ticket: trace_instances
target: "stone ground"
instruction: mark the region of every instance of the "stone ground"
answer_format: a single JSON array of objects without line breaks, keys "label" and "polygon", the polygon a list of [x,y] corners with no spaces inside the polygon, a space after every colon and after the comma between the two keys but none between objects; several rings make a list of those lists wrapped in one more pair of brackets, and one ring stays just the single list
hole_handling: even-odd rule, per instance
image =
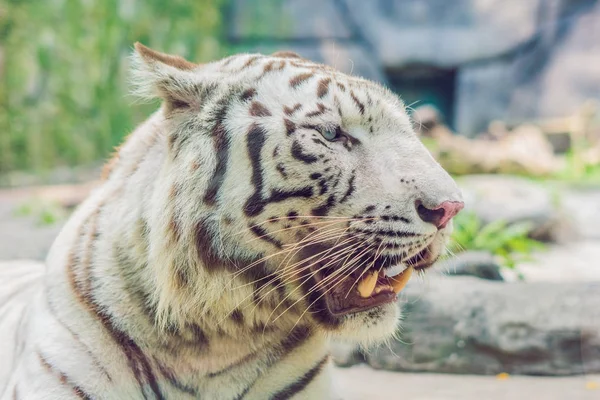
[{"label": "stone ground", "polygon": [[[374,370],[364,364],[348,368],[336,368],[334,375],[337,390],[343,400],[382,399],[388,400],[487,399],[491,400],[510,399],[583,399],[600,399],[600,375],[564,377],[543,377],[511,376],[503,379],[493,376],[400,373]],[[27,216],[20,216],[15,212],[25,204],[31,204],[32,199],[39,198],[49,199],[53,202],[68,206],[76,205],[90,190],[90,184],[37,189],[0,190],[0,260],[30,259],[43,260],[54,238],[61,228],[64,219],[52,225],[42,225],[36,211]],[[569,210],[573,210],[575,220],[579,224],[585,223],[584,231],[578,241],[551,246],[547,251],[536,255],[536,260],[523,266],[525,276],[531,280],[600,280],[600,239],[597,228],[600,224],[600,213],[596,212],[600,204],[600,190],[568,193],[565,203]],[[582,208],[581,204],[592,205]]]},{"label": "stone ground", "polygon": [[334,373],[334,384],[340,400],[446,400],[452,399],[471,400],[532,400],[536,399],[551,400],[600,400],[600,375],[564,377],[541,377],[519,376],[502,377],[437,374],[400,373],[374,370],[364,365],[343,369],[337,368]]}]

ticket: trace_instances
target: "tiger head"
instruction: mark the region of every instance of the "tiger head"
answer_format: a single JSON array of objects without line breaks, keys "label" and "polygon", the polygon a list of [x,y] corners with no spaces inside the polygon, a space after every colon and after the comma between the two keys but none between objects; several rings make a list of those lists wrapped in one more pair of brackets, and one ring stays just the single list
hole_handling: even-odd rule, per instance
[{"label": "tiger head", "polygon": [[340,72],[289,53],[236,55],[214,63],[197,65],[175,56],[159,53],[137,44],[134,59],[138,95],[163,98],[159,128],[169,149],[156,178],[154,233],[150,239],[155,250],[159,290],[157,297],[165,309],[186,308],[188,313],[195,308],[228,311],[245,300],[264,303],[271,322],[285,314],[341,337],[364,342],[383,340],[394,333],[400,316],[395,299],[414,270],[424,270],[433,264],[442,252],[452,228],[451,219],[463,206],[460,190],[417,138],[400,98],[378,84]]}]

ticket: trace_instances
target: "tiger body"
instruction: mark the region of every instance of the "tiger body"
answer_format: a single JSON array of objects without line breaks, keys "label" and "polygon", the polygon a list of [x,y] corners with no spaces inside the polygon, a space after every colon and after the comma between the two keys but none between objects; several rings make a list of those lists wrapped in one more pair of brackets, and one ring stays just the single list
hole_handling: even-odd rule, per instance
[{"label": "tiger body", "polygon": [[[382,87],[291,55],[238,55],[203,66],[137,46],[134,62],[138,95],[163,98],[163,106],[129,136],[107,167],[105,180],[73,214],[51,248],[44,271],[5,272],[0,288],[0,312],[7,316],[0,326],[5,341],[0,346],[0,394],[2,399],[326,399],[331,397],[327,343],[331,336],[366,344],[383,341],[393,335],[400,316],[395,303],[387,298],[374,305],[352,291],[372,262],[383,269],[394,263],[407,263],[416,268],[429,266],[441,251],[451,226],[438,228],[419,220],[414,202],[436,204],[448,199],[461,200],[457,187],[416,139],[401,101]],[[356,298],[348,302],[339,294],[341,286]]]}]

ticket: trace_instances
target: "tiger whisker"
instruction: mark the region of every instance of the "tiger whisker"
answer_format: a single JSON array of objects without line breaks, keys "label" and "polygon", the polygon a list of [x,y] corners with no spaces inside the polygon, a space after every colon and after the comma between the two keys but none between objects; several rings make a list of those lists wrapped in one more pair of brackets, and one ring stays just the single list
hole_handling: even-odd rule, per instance
[{"label": "tiger whisker", "polygon": [[[287,276],[293,276],[306,270],[310,270],[313,266],[319,262],[318,260],[305,266],[300,269],[295,269],[287,271],[285,275],[280,275],[279,278],[287,278]],[[337,260],[341,256],[338,254],[347,252],[349,247],[342,247],[341,249],[333,253],[330,262],[319,268],[315,273],[325,268]],[[288,279],[284,280],[278,285],[270,290],[265,296],[280,287],[293,282],[303,279],[307,275],[302,275],[292,280]],[[349,238],[341,243],[337,244],[332,247],[318,253],[314,256],[318,256],[324,253],[330,253],[338,247],[340,247],[348,242],[353,240],[355,238]],[[302,263],[307,261],[309,259],[304,259],[294,264]],[[290,293],[291,294],[295,292],[295,290]],[[282,302],[286,300],[284,299]]]},{"label": "tiger whisker", "polygon": [[[330,288],[325,290],[320,296],[307,307],[300,317],[296,322],[295,326],[302,317],[308,310],[313,304],[336,287],[344,281],[341,278],[339,281],[333,284]],[[274,323],[289,310],[305,298],[311,293],[318,289],[318,286],[314,286],[316,287],[311,288],[307,293],[291,305],[285,310],[276,318],[272,322]],[[341,276],[341,272],[346,272],[346,269],[339,268],[337,276]],[[327,278],[331,278],[337,274],[334,273]],[[357,267],[349,273],[351,274],[359,267]]]},{"label": "tiger whisker", "polygon": [[[352,221],[365,221],[379,219],[380,217],[361,218],[353,217],[329,216],[302,215],[301,215],[299,215],[292,218],[286,216],[271,218],[264,221],[250,226],[242,231],[235,234],[235,235],[239,235],[244,233],[250,230],[255,227],[259,227],[268,223],[271,223],[283,220],[311,219],[317,219],[324,220],[322,219],[337,220],[342,219]],[[308,224],[302,224],[298,226],[307,226]]]},{"label": "tiger whisker", "polygon": [[[297,249],[291,248],[284,252],[288,253],[284,259],[280,262],[280,266],[288,257],[288,256],[297,254],[301,249],[309,245],[309,244],[305,245]],[[310,244],[314,244],[326,241],[339,236],[337,233],[331,233],[339,230],[337,229],[335,230],[329,231],[331,235],[323,237],[320,241],[314,241]],[[254,281],[244,284],[238,287],[246,286],[259,281],[265,279],[265,276]],[[312,258],[316,257],[321,253],[318,253],[308,258],[291,265],[293,266],[297,264]],[[277,270],[272,273],[267,276],[275,274]],[[286,270],[287,264],[284,268],[284,272]],[[290,253],[294,252],[294,254]]]},{"label": "tiger whisker", "polygon": [[[227,315],[228,316],[246,300],[254,295],[254,292],[253,292],[240,301]],[[252,282],[239,286],[240,287],[246,286],[262,280],[274,275],[277,275],[276,271],[267,276],[267,277],[260,278]],[[333,248],[329,248],[311,257],[312,258],[318,256],[323,253],[333,250]],[[261,298],[252,311],[260,304],[260,302],[266,298],[267,294],[266,294],[261,297]],[[276,279],[276,277],[271,278],[266,284],[270,283]],[[308,259],[304,259],[304,260],[299,261],[299,263],[304,262]],[[328,241],[330,237],[323,239]],[[305,268],[310,268],[311,265],[309,265]],[[350,238],[347,240],[351,240],[355,238]]]},{"label": "tiger whisker", "polygon": [[[232,278],[234,278],[238,276],[246,271],[251,268],[271,258],[281,254],[288,253],[294,250],[294,246],[290,246],[292,247],[285,248],[275,253],[257,260],[250,264],[233,274]],[[321,227],[314,231],[316,232],[311,232],[308,236],[315,234],[320,230],[318,229],[323,229],[323,227]]]},{"label": "tiger whisker", "polygon": [[369,267],[365,267],[363,271],[358,278],[352,285],[348,291],[345,297],[346,298],[347,298],[349,294],[357,283],[361,280],[363,275],[371,268],[374,266],[380,254],[380,251],[383,244],[383,242],[381,242],[373,258],[373,260],[370,266]]},{"label": "tiger whisker", "polygon": [[326,224],[329,226],[339,223],[347,222],[347,220],[340,220],[338,221],[322,221],[308,224],[292,226],[272,231],[260,236],[258,236],[247,241],[249,243],[263,238],[276,233],[287,231],[295,229],[299,229],[317,225],[321,225]]},{"label": "tiger whisker", "polygon": [[[296,321],[296,322],[292,328],[293,329],[294,329],[302,318],[315,303],[328,293],[334,289],[340,284],[344,281],[342,280],[341,280],[335,284],[330,288],[328,289],[310,304],[306,307],[304,311]],[[349,272],[348,275],[350,275],[355,272],[355,271],[361,267],[362,263],[361,263]],[[314,288],[313,287],[309,293],[312,292]]]},{"label": "tiger whisker", "polygon": [[[279,303],[274,309],[269,316],[268,321],[274,313],[279,307],[282,304],[295,292],[306,282],[310,279],[320,271],[325,268],[334,261],[330,261],[330,262],[324,265],[315,271],[310,272],[308,277],[302,282]],[[297,300],[285,310],[280,314],[271,322],[274,323],[289,310],[305,297],[309,293],[310,293],[312,289],[307,292],[308,293]],[[350,251],[352,250],[346,247],[345,251]]]}]

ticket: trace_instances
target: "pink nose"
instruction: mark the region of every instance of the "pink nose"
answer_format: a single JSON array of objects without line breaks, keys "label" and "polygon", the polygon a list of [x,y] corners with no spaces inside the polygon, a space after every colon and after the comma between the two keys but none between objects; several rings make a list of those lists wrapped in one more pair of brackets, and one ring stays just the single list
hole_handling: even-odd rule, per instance
[{"label": "pink nose", "polygon": [[427,223],[431,223],[439,229],[443,229],[452,218],[464,207],[464,203],[459,201],[445,201],[438,206],[432,209],[430,209],[422,205],[418,200],[416,204],[417,208],[417,212],[420,218]]}]

